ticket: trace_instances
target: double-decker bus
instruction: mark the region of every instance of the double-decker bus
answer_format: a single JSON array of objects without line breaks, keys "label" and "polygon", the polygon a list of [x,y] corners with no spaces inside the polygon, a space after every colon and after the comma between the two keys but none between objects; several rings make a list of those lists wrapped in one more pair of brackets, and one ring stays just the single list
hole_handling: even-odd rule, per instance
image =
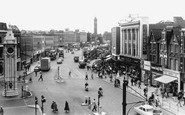
[{"label": "double-decker bus", "polygon": [[50,50],[49,52],[49,56],[51,60],[55,60],[57,56],[57,51],[55,50]]}]

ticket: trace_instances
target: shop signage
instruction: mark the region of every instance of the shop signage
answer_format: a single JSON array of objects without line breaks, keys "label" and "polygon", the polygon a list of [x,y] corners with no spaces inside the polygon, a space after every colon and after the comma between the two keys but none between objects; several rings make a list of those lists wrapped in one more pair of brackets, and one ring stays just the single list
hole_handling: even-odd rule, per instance
[{"label": "shop signage", "polygon": [[163,69],[161,65],[151,63],[151,71],[159,73],[163,73]]},{"label": "shop signage", "polygon": [[151,69],[151,62],[149,61],[144,61],[144,69],[150,71]]},{"label": "shop signage", "polygon": [[174,71],[169,69],[164,69],[163,74],[175,77],[179,77],[180,73],[178,71]]}]

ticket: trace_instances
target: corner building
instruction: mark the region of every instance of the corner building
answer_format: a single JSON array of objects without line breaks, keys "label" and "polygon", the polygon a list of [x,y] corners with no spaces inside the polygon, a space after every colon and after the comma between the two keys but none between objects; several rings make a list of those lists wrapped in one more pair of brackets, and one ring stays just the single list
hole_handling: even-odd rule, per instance
[{"label": "corner building", "polygon": [[146,60],[146,45],[147,37],[149,33],[149,29],[148,18],[146,17],[133,18],[129,17],[128,19],[124,19],[128,21],[121,22],[119,23],[120,27],[120,61],[123,63],[120,65],[125,66],[127,75],[135,79],[142,80],[141,74],[142,68],[142,62],[145,58]]}]

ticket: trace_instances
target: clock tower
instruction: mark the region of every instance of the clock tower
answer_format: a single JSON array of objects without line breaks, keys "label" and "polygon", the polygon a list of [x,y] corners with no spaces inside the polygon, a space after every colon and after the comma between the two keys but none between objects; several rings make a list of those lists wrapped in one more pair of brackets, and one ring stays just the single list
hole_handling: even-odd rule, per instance
[{"label": "clock tower", "polygon": [[17,40],[12,31],[13,30],[8,30],[6,35],[4,39],[4,69],[5,67],[4,72],[4,85],[5,83],[4,87],[3,96],[14,96],[18,95],[17,82]]}]

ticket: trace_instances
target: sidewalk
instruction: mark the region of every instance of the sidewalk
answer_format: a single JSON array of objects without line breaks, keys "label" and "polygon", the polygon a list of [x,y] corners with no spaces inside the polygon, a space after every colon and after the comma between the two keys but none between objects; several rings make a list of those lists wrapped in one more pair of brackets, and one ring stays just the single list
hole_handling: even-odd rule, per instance
[{"label": "sidewalk", "polygon": [[[0,96],[0,100],[1,104],[0,105],[3,106],[4,110],[4,115],[34,115],[35,113],[35,109],[34,107],[30,107],[26,104],[25,104],[24,100],[25,101],[21,96],[22,96],[21,91],[21,89],[22,83],[18,83],[17,88],[18,86],[18,89],[19,95],[14,97],[8,97]],[[30,68],[27,72],[27,75],[26,80],[28,80],[30,76],[32,76],[33,71],[34,73],[34,69],[37,64],[37,62],[36,62],[32,64],[31,64]],[[18,77],[19,75],[23,75],[23,71],[24,73],[23,69],[22,71],[18,71],[17,73]],[[41,113],[39,109],[37,109],[37,115],[41,115]],[[3,87],[0,88],[2,91],[3,89]],[[11,104],[11,106],[7,105],[10,104]]]},{"label": "sidewalk", "polygon": [[[179,104],[177,107],[177,102],[179,101],[175,98],[170,97],[168,98],[163,98],[162,100],[162,95],[160,94],[159,96],[155,95],[156,98],[158,98],[161,104],[161,108],[165,110],[170,112],[171,113],[175,115],[185,115],[185,106],[180,107]],[[127,92],[132,93],[134,95],[138,96],[142,98],[144,97],[144,93],[143,90],[146,86],[142,83],[141,84],[141,89],[137,87],[139,86],[135,85],[137,86],[131,86],[130,80],[128,79],[129,82],[128,82],[129,87],[127,87]],[[117,78],[115,74],[113,74],[113,82],[110,82],[110,79],[108,75],[105,80],[105,75],[104,78],[101,80],[103,80],[114,85],[114,82],[115,78],[119,79],[120,81],[120,87],[118,87],[122,89],[123,82],[124,76],[118,77]],[[148,86],[148,97],[150,97],[153,91],[154,93],[156,89],[157,88],[150,86]],[[183,99],[181,102],[181,105],[185,104],[184,103]],[[97,73],[96,72],[96,77],[98,77]]]}]

